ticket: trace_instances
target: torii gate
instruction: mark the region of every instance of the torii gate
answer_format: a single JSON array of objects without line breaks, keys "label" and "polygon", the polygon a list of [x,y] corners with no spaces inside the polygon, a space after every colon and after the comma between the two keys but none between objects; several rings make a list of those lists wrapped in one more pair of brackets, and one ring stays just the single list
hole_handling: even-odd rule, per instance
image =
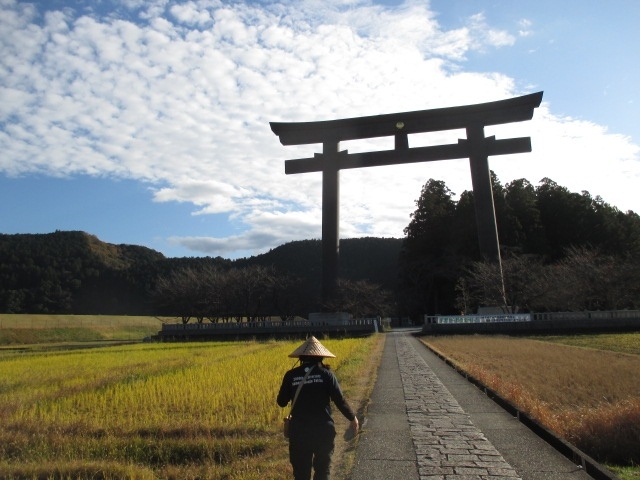
[{"label": "torii gate", "polygon": [[[488,156],[531,152],[530,137],[496,140],[495,136],[485,137],[484,126],[531,120],[534,111],[541,103],[543,91],[532,94],[500,101],[464,106],[325,121],[290,123],[270,122],[272,131],[278,136],[282,145],[323,144],[323,151],[311,158],[285,160],[285,174],[293,174],[322,171],[322,298],[324,302],[333,296],[337,284],[339,264],[339,170],[345,169],[464,158],[469,158],[470,164],[480,251],[485,259],[501,263]],[[409,148],[408,134],[448,130],[465,128],[467,137],[456,144]],[[391,150],[349,154],[347,150],[340,151],[340,141],[380,137],[395,136],[395,148]]]}]

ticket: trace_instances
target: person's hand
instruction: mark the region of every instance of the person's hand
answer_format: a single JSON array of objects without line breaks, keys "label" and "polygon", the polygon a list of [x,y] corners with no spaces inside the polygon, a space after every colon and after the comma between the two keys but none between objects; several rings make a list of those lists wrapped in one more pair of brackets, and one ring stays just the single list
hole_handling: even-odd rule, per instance
[{"label": "person's hand", "polygon": [[360,427],[359,422],[357,418],[355,418],[349,423],[349,427],[345,430],[343,438],[346,442],[353,440],[358,434],[360,430]]},{"label": "person's hand", "polygon": [[351,427],[353,431],[353,434],[356,435],[359,433],[359,428],[360,428],[358,419],[356,418],[358,417],[354,417],[354,420],[351,421]]}]

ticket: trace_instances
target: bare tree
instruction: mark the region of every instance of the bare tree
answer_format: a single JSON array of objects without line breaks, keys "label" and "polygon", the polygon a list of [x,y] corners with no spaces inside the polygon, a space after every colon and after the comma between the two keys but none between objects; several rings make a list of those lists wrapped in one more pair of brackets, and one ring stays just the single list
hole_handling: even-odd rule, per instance
[{"label": "bare tree", "polygon": [[169,315],[180,317],[184,324],[188,323],[194,317],[198,323],[202,323],[205,318],[210,318],[215,315],[215,310],[219,304],[220,290],[220,280],[224,273],[216,268],[208,266],[198,268],[188,267],[174,272],[169,275],[158,280],[154,294],[155,302],[162,311]]},{"label": "bare tree", "polygon": [[323,306],[330,311],[343,311],[351,313],[356,318],[362,318],[368,316],[385,316],[390,310],[390,294],[379,286],[362,280],[356,281],[341,279],[338,282],[337,294],[332,300]]},{"label": "bare tree", "polygon": [[640,303],[640,270],[636,261],[603,254],[595,249],[584,247],[573,247],[567,250],[566,258],[555,264],[544,264],[541,258],[527,255],[508,255],[503,261],[506,303],[501,302],[498,290],[490,286],[496,285],[499,273],[497,265],[483,262],[473,263],[458,283],[457,289],[458,293],[457,306],[469,309],[469,305],[496,305],[518,307],[530,311],[565,311],[602,310],[626,308],[637,308]]},{"label": "bare tree", "polygon": [[198,275],[194,269],[186,268],[175,272],[166,277],[163,277],[158,280],[154,294],[154,298],[157,305],[164,314],[180,317],[183,324],[187,324],[194,315],[194,310],[193,306],[199,299],[199,295],[197,286],[198,282]]},{"label": "bare tree", "polygon": [[245,317],[250,321],[256,321],[272,313],[270,301],[273,296],[276,275],[273,268],[261,266],[252,266],[240,269],[233,269],[227,272],[224,284],[223,304],[228,314],[240,320]]},{"label": "bare tree", "polygon": [[474,262],[467,270],[465,275],[458,281],[457,288],[458,293],[457,306],[465,306],[465,311],[472,311],[472,306],[499,306],[514,313],[516,309],[523,309],[527,310],[540,309],[548,300],[548,295],[554,287],[554,282],[550,281],[551,272],[550,267],[546,266],[539,257],[528,255],[518,255],[513,254],[505,256],[502,262],[502,277],[504,281],[504,293],[502,289],[500,267],[494,262]]},{"label": "bare tree", "polygon": [[565,304],[568,310],[603,310],[625,308],[637,308],[640,298],[640,274],[637,263],[631,260],[604,254],[596,249],[584,247],[573,247],[567,250],[567,256],[556,266],[556,288],[554,289],[557,303]]}]

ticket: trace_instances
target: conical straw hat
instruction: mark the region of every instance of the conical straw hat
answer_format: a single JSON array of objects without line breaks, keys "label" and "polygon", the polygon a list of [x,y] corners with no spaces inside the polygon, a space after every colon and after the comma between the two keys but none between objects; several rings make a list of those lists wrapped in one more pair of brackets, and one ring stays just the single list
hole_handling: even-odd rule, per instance
[{"label": "conical straw hat", "polygon": [[333,354],[325,347],[313,336],[311,336],[301,345],[288,356],[294,358],[298,358],[302,356],[309,356],[320,357],[335,358],[335,355]]}]

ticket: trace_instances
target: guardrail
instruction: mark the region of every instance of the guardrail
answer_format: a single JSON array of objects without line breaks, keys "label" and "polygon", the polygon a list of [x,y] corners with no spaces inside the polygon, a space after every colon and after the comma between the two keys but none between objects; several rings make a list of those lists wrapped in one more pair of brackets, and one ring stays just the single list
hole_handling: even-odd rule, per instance
[{"label": "guardrail", "polygon": [[282,321],[249,321],[237,322],[215,323],[190,323],[184,324],[180,323],[170,324],[165,323],[162,327],[162,331],[181,330],[212,330],[262,328],[316,327],[321,326],[336,326],[340,327],[359,326],[373,326],[377,319],[371,318],[366,318],[362,319],[351,319],[342,321],[338,323],[334,323],[322,322],[314,323],[304,320]]},{"label": "guardrail", "polygon": [[425,323],[450,324],[488,323],[516,322],[531,321],[532,317],[531,314],[501,314],[497,315],[474,315],[452,316],[434,316],[426,317]]},{"label": "guardrail", "polygon": [[310,322],[305,320],[279,321],[234,322],[222,323],[187,323],[163,324],[162,329],[158,334],[159,339],[171,340],[204,339],[255,336],[280,336],[304,334],[320,335],[325,334],[334,334],[342,335],[349,334],[372,333],[380,330],[379,319],[371,318],[345,320],[338,322]]},{"label": "guardrail", "polygon": [[471,315],[449,316],[425,316],[423,328],[423,333],[514,333],[601,330],[640,330],[640,310],[615,310],[613,311],[554,312],[548,312],[521,314]]}]

